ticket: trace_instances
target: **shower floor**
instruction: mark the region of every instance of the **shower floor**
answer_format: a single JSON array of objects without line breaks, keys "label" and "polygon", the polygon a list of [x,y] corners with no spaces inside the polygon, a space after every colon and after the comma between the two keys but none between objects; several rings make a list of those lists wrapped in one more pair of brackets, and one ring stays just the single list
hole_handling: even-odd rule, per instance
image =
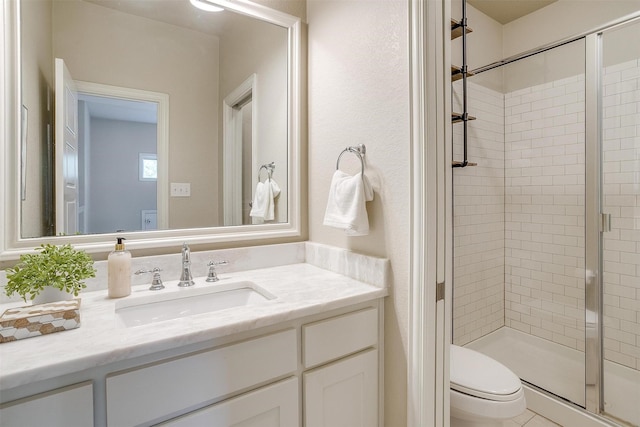
[{"label": "shower floor", "polygon": [[[515,372],[521,379],[570,401],[583,406],[585,401],[584,381],[584,353],[507,327],[503,327],[466,345],[466,347],[479,351],[497,360]],[[604,365],[605,410],[613,416],[631,423],[633,425],[640,425],[640,372],[605,360]]]}]

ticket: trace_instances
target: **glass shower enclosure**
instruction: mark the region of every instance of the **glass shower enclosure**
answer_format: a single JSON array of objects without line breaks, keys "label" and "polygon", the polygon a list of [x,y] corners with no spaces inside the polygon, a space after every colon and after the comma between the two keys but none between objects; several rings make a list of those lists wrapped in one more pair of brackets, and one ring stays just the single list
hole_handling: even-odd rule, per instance
[{"label": "glass shower enclosure", "polygon": [[635,425],[640,425],[640,326],[640,22],[636,21],[629,24],[616,27],[592,37],[601,54],[596,66],[599,71],[599,128],[600,145],[599,149],[601,170],[599,202],[603,213],[602,223],[600,267],[603,293],[601,303],[602,313],[603,389],[602,402],[605,413]]},{"label": "glass shower enclosure", "polygon": [[[467,83],[468,109],[476,119],[468,123],[468,156],[477,165],[453,169],[454,261],[453,343],[476,349],[504,363],[529,384],[586,410],[632,425],[640,425],[640,237],[640,17],[628,18],[617,24],[518,57],[475,70]],[[453,125],[454,158],[462,157],[462,129]],[[452,92],[454,110],[462,105],[462,87],[455,81]]]}]

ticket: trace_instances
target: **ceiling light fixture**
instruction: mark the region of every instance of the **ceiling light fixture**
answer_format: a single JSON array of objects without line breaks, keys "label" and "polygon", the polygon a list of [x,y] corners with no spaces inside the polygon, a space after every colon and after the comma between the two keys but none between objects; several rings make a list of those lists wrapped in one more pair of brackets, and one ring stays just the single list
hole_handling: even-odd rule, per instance
[{"label": "ceiling light fixture", "polygon": [[211,12],[220,12],[224,10],[223,8],[215,5],[205,0],[190,0],[190,3],[195,7],[204,11]]}]

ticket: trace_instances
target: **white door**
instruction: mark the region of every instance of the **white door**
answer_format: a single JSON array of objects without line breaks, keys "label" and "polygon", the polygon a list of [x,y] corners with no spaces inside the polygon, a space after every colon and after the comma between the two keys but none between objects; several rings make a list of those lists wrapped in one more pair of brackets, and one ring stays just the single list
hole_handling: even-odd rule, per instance
[{"label": "white door", "polygon": [[55,211],[56,219],[56,234],[64,233],[65,235],[76,234],[78,230],[78,104],[77,88],[70,73],[61,58],[55,58],[55,170],[56,180],[55,193],[56,207]]},{"label": "white door", "polygon": [[162,424],[162,426],[181,427],[200,427],[205,426],[228,427],[299,427],[298,400],[298,378],[291,378],[281,382],[202,409]]},{"label": "white door", "polygon": [[305,427],[370,427],[378,425],[378,387],[377,350],[373,349],[367,351],[304,374]]}]

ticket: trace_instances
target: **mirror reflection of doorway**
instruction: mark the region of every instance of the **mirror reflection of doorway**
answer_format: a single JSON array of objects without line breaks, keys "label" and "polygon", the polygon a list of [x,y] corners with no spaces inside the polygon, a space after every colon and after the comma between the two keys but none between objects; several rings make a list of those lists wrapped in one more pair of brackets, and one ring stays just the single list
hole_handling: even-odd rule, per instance
[{"label": "mirror reflection of doorway", "polygon": [[254,73],[225,98],[223,104],[223,161],[223,191],[224,225],[243,225],[252,224],[253,220],[250,215],[254,187],[257,179],[256,153],[257,139],[256,129],[257,113],[256,109],[257,103],[256,83],[257,77]]},{"label": "mirror reflection of doorway", "polygon": [[254,168],[252,155],[253,147],[252,125],[253,121],[252,116],[252,99],[250,94],[242,105],[233,108],[239,108],[242,125],[241,141],[243,154],[242,157],[242,168],[243,172],[242,177],[242,225],[253,223],[249,214],[251,210],[252,196],[254,182],[251,178],[251,172]]},{"label": "mirror reflection of doorway", "polygon": [[[168,228],[167,166],[169,98],[165,94],[74,80],[62,59],[56,58],[55,173],[55,234],[93,234]],[[157,212],[153,220],[140,222],[144,212]]]},{"label": "mirror reflection of doorway", "polygon": [[78,97],[79,101],[79,178],[80,186],[78,210],[78,231],[83,234],[106,233],[121,230],[140,230],[140,217],[144,211],[157,211],[157,165],[155,177],[147,171],[154,169],[146,165],[147,172],[139,170],[154,159],[146,157],[145,162],[139,161],[141,153],[156,155],[157,145],[157,104],[152,102],[135,101],[84,94],[80,92]]}]

